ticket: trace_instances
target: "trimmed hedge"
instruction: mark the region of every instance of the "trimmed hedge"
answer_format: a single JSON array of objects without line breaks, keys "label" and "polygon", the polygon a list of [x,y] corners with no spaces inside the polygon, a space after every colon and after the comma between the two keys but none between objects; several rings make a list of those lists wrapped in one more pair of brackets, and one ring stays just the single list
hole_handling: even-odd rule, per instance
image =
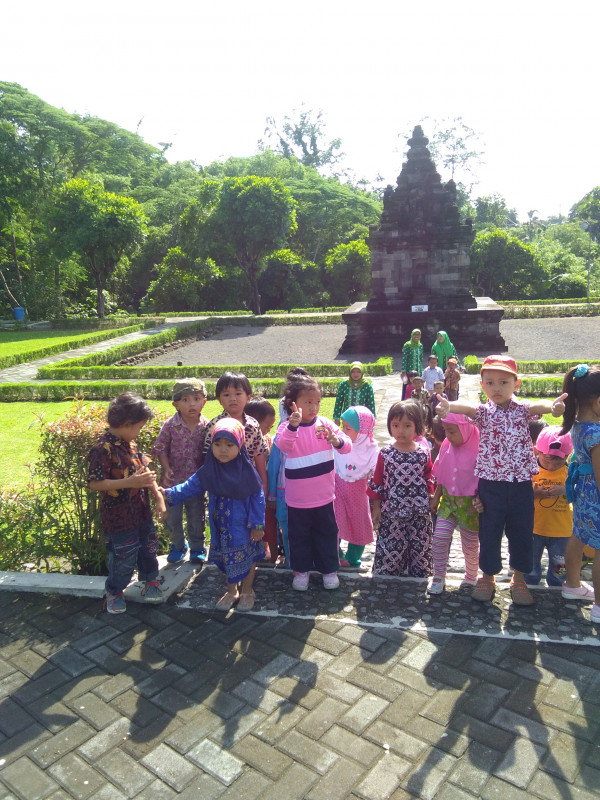
[{"label": "trimmed hedge", "polygon": [[557,397],[562,393],[563,377],[523,377],[519,389],[519,394],[524,396],[541,397]]},{"label": "trimmed hedge", "polygon": [[[498,305],[503,306],[548,305],[574,304],[587,303],[587,297],[582,297],[580,298],[567,298],[561,299],[557,298],[549,299],[544,299],[510,300],[498,301]],[[600,299],[598,296],[590,295],[591,302],[598,302]]]},{"label": "trimmed hedge", "polygon": [[504,308],[504,312],[503,319],[512,319],[535,318],[579,317],[600,316],[600,304],[591,303],[583,305],[522,305]]},{"label": "trimmed hedge", "polygon": [[267,327],[265,326],[281,325],[285,326],[294,325],[337,324],[343,324],[342,313],[329,313],[325,314],[320,310],[311,316],[301,316],[289,314],[256,317],[232,318],[227,320],[227,324],[234,324],[260,326]]},{"label": "trimmed hedge", "polygon": [[[185,338],[212,326],[212,320],[199,320],[180,326],[176,326],[160,333],[126,343],[98,352],[75,358],[67,359],[59,362],[61,368],[99,365],[103,364],[110,365],[117,361],[145,352],[166,343],[173,342],[180,338]],[[38,379],[47,379],[52,377],[52,371],[55,365],[48,365],[38,369]]]},{"label": "trimmed hedge", "polygon": [[46,346],[36,350],[29,350],[23,353],[0,357],[0,369],[2,369],[60,353],[65,352],[65,348],[70,349],[74,349],[121,336],[155,326],[153,322],[144,322],[124,328],[100,331],[96,334],[86,334],[84,339],[74,339],[66,345],[64,341],[59,344]]},{"label": "trimmed hedge", "polygon": [[334,307],[316,308],[318,307],[310,308],[293,308],[289,311],[285,310],[269,310],[265,312],[265,315],[301,314],[312,313],[334,313],[346,311],[347,306],[342,307]]},{"label": "trimmed hedge", "polygon": [[201,310],[197,311],[171,312],[160,312],[166,317],[175,317],[198,316],[227,316],[252,315],[253,311],[245,310],[221,311],[208,311]]},{"label": "trimmed hedge", "polygon": [[[48,365],[38,370],[38,376],[43,379],[64,380],[149,379],[174,379],[186,377],[193,373],[196,377],[217,379],[225,372],[231,370],[241,372],[251,379],[274,378],[284,378],[296,364],[225,365],[151,366],[147,365],[135,366],[78,366],[86,357],[80,359],[71,359],[72,364],[65,366],[65,362],[61,362],[57,365]],[[345,363],[309,364],[303,366],[311,374],[347,378],[349,365]],[[371,377],[390,374],[394,371],[392,357],[382,357],[376,362],[364,364],[364,374]]]},{"label": "trimmed hedge", "polygon": [[[596,363],[599,359],[562,360],[534,361],[516,361],[519,374],[536,374],[543,375],[549,373],[560,373],[564,375],[570,368],[581,363]],[[474,356],[467,356],[463,363],[468,374],[479,374],[481,368],[482,362]]]},{"label": "trimmed hedge", "polygon": [[50,325],[53,330],[61,330],[83,329],[95,330],[116,329],[140,324],[142,320],[148,322],[148,326],[161,325],[165,323],[165,316],[128,316],[126,317],[84,318],[58,318],[50,320]]},{"label": "trimmed hedge", "polygon": [[[36,401],[58,401],[73,398],[84,398],[88,400],[109,400],[126,391],[134,391],[149,400],[170,400],[172,396],[173,381],[96,381],[83,384],[79,382],[58,381],[47,383],[0,383],[0,402]],[[274,399],[282,397],[285,384],[284,379],[253,379],[252,384],[253,393]],[[324,378],[319,380],[323,390],[323,396],[335,396],[342,378]],[[209,399],[215,399],[216,381],[205,381]]]}]

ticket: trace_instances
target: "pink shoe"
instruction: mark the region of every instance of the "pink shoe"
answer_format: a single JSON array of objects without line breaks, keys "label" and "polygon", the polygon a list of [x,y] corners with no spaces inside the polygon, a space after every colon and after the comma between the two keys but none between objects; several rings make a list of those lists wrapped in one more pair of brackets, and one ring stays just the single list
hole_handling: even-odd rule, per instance
[{"label": "pink shoe", "polygon": [[292,588],[297,591],[305,591],[308,589],[309,581],[309,573],[307,572],[303,573],[299,572],[295,572],[292,585]]},{"label": "pink shoe", "polygon": [[339,588],[339,580],[336,572],[323,575],[323,585],[325,589],[329,590],[333,590]]},{"label": "pink shoe", "polygon": [[585,601],[594,600],[595,596],[593,587],[584,582],[581,582],[579,587],[569,587],[563,584],[561,592],[563,599],[570,600],[576,600]]},{"label": "pink shoe", "polygon": [[591,622],[596,623],[600,623],[600,606],[594,603],[591,610],[590,618]]}]

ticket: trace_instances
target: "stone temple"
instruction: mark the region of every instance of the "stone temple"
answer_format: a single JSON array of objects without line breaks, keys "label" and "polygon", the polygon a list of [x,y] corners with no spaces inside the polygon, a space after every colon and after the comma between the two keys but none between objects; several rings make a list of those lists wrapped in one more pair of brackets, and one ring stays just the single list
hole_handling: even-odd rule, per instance
[{"label": "stone temple", "polygon": [[498,328],[504,310],[489,298],[474,298],[470,292],[470,247],[474,237],[471,220],[460,221],[455,181],[443,184],[428,149],[428,140],[418,125],[408,143],[410,148],[395,187],[387,186],[383,198],[384,210],[379,224],[371,226],[368,242],[372,261],[372,293],[368,303],[355,303],[342,315],[347,327],[347,335],[340,352],[353,353],[398,350],[408,339],[413,328],[421,328],[425,349],[433,343],[438,330],[446,330],[460,354],[502,352],[507,349]]}]

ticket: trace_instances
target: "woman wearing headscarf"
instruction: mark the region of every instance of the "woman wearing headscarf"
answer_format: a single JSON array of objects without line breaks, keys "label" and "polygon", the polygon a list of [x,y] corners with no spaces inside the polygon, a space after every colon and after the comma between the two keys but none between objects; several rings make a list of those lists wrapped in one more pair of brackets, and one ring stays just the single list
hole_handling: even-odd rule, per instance
[{"label": "woman wearing headscarf", "polygon": [[338,388],[333,415],[334,421],[338,426],[342,415],[349,407],[359,405],[367,407],[375,417],[375,405],[373,388],[370,382],[363,377],[363,364],[359,361],[354,361],[350,366],[349,375],[349,379],[341,382]]},{"label": "woman wearing headscarf", "polygon": [[421,340],[421,329],[414,329],[411,333],[411,339],[404,344],[402,351],[402,356],[401,373],[403,385],[402,399],[405,399],[405,395],[408,382],[408,372],[415,371],[421,376],[423,369],[423,346]]},{"label": "woman wearing headscarf", "polygon": [[448,335],[445,331],[441,330],[437,334],[436,340],[432,346],[431,353],[438,357],[438,366],[444,371],[446,370],[448,363],[448,359],[452,357],[456,358],[458,363],[457,365],[460,369],[460,363],[457,352]]}]

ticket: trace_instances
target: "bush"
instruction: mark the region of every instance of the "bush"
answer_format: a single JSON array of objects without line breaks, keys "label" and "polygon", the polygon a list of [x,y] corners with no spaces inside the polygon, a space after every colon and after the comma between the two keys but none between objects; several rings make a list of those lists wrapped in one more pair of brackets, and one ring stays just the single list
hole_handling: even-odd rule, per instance
[{"label": "bush", "polygon": [[[226,365],[158,366],[78,366],[73,359],[70,366],[64,366],[65,362],[40,368],[37,374],[45,379],[66,380],[149,379],[174,379],[186,377],[192,371],[197,377],[218,379],[225,371],[232,370],[241,372],[251,379],[284,378],[295,364]],[[348,363],[334,363],[332,364],[309,364],[304,366],[310,375],[348,378]],[[372,377],[389,374],[393,371],[392,358],[382,357],[377,362],[364,364],[364,373]]]},{"label": "bush", "polygon": [[[40,418],[41,436],[38,461],[33,469],[33,483],[24,492],[0,491],[0,568],[5,569],[22,569],[25,563],[31,562],[47,571],[69,571],[76,574],[97,575],[105,573],[106,554],[99,516],[99,494],[89,491],[87,481],[87,454],[105,427],[106,410],[100,406],[78,400],[61,419],[48,423]],[[156,437],[168,414],[158,411],[150,422],[145,425],[137,441],[142,452],[150,453]]]},{"label": "bush", "polygon": [[[139,331],[141,317],[133,317],[129,316],[121,317],[113,317],[109,316],[101,319],[97,318],[62,318],[52,319],[50,322],[52,330],[69,330],[76,329],[97,330],[125,328],[129,326],[136,326]],[[150,327],[165,324],[165,316],[149,316],[144,318],[144,324],[142,327]],[[118,334],[123,336],[123,330]]]},{"label": "bush", "polygon": [[[502,306],[516,306],[549,305],[580,304],[587,303],[587,297],[580,297],[578,298],[570,298],[558,299],[560,298],[543,299],[501,300],[498,304]],[[591,302],[598,302],[600,298],[598,296],[590,294],[590,298]]]},{"label": "bush", "polygon": [[600,304],[590,304],[581,305],[523,305],[507,307],[504,311],[503,319],[544,318],[600,316]]},{"label": "bush", "polygon": [[[593,364],[599,359],[593,358],[587,359],[583,358],[575,361],[565,360],[531,361],[516,361],[517,369],[520,374],[536,374],[559,373],[563,374],[568,371],[571,367],[583,362]],[[463,362],[467,373],[472,374],[479,374],[482,363],[474,356],[468,356]]]}]

